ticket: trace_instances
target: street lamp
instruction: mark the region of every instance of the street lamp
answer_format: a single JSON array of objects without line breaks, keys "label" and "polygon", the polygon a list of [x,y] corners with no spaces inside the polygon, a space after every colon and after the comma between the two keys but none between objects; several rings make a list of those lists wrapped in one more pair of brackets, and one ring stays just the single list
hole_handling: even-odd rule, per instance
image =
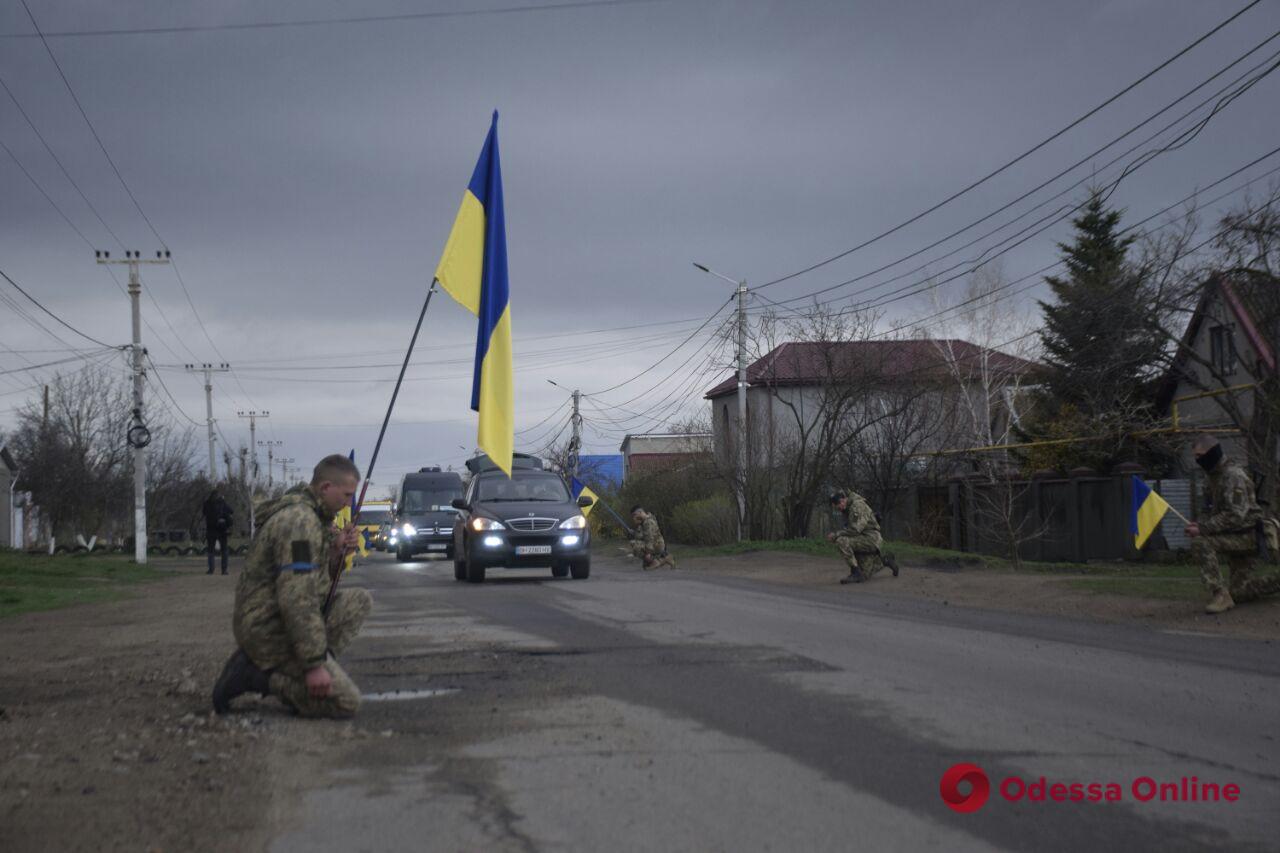
[{"label": "street lamp", "polygon": [[697,269],[735,285],[738,304],[737,400],[738,416],[737,420],[736,489],[739,512],[738,523],[738,541],[743,541],[746,518],[745,484],[747,469],[747,382],[746,349],[747,326],[746,301],[748,290],[746,280],[736,280],[720,273],[703,264],[692,262]]}]

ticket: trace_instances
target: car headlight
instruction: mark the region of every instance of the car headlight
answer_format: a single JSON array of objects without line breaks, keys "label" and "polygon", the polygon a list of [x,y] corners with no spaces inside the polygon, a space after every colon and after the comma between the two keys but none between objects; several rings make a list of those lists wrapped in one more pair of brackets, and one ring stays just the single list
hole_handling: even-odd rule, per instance
[{"label": "car headlight", "polygon": [[401,533],[406,537],[413,537],[416,533],[416,528],[412,524],[406,523],[401,527]]},{"label": "car headlight", "polygon": [[501,530],[505,529],[502,523],[495,520],[479,517],[474,517],[470,520],[469,524],[473,530],[479,532],[489,530]]},{"label": "car headlight", "polygon": [[586,519],[583,515],[579,514],[562,521],[559,526],[560,529],[583,529],[586,525]]}]

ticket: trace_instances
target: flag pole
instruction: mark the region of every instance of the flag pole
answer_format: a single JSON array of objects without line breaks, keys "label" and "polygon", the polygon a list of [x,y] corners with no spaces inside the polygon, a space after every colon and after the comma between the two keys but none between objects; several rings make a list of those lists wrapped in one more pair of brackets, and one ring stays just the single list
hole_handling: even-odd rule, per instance
[{"label": "flag pole", "polygon": [[631,535],[633,531],[625,522],[620,515],[613,510],[608,504],[601,500],[597,499],[597,503],[605,508],[608,512],[619,524],[628,535]]},{"label": "flag pole", "polygon": [[[364,501],[365,496],[396,401],[420,331],[431,300],[436,290],[437,282],[434,278],[423,305],[393,391],[360,491],[359,496],[353,506],[352,521],[353,526]],[[341,569],[333,575],[322,613],[327,615],[332,605],[342,573]]]}]

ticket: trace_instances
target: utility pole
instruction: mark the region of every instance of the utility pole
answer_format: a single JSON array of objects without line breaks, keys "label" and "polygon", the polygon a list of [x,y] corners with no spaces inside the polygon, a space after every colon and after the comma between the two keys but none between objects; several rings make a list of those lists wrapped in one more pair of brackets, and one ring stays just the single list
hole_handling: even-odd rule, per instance
[{"label": "utility pole", "polygon": [[97,264],[126,264],[129,269],[128,293],[131,301],[132,337],[133,398],[132,419],[127,434],[127,440],[133,450],[135,539],[135,563],[142,565],[147,563],[147,535],[146,480],[147,467],[146,448],[152,438],[145,424],[143,395],[145,374],[144,363],[145,352],[141,340],[141,323],[140,302],[141,286],[139,264],[166,264],[170,262],[169,251],[156,251],[156,259],[142,260],[138,251],[126,251],[125,260],[112,260],[108,251],[95,251]]},{"label": "utility pole", "polygon": [[580,390],[575,389],[572,394],[572,414],[571,418],[572,434],[569,456],[569,464],[572,477],[577,478],[580,473],[580,458],[582,423],[582,418],[580,414],[580,404],[581,394]]},{"label": "utility pole", "polygon": [[694,266],[700,270],[734,284],[738,303],[737,310],[737,406],[736,488],[739,510],[738,541],[742,541],[749,530],[745,493],[748,454],[747,449],[748,430],[747,415],[747,390],[748,386],[746,356],[746,348],[748,323],[746,309],[748,289],[746,279],[735,280],[695,261]]},{"label": "utility pole", "polygon": [[273,488],[273,477],[274,469],[273,452],[274,448],[281,447],[284,441],[278,440],[269,440],[267,441],[258,441],[257,446],[267,447],[268,463],[268,481],[267,486],[269,490]]},{"label": "utility pole", "polygon": [[270,413],[266,411],[261,412],[253,411],[238,411],[238,416],[242,418],[248,418],[250,423],[250,444],[249,448],[252,456],[251,480],[256,484],[258,469],[256,444],[256,420],[260,418],[269,418]]},{"label": "utility pole", "polygon": [[215,365],[208,363],[204,363],[198,366],[186,363],[185,367],[188,372],[203,372],[205,380],[204,388],[206,396],[207,430],[210,480],[216,483],[215,430],[212,405],[212,374],[216,372],[229,372],[230,368],[228,363],[222,363]]},{"label": "utility pole", "polygon": [[295,463],[295,459],[291,457],[287,458],[282,457],[280,460],[282,467],[282,483],[287,490],[290,486],[288,471],[288,466]]},{"label": "utility pole", "polygon": [[[565,463],[568,471],[575,479],[580,473],[580,456],[583,420],[580,413],[581,393],[577,388],[571,392],[572,406],[571,422],[572,433]],[[563,390],[569,390],[552,379],[546,379],[548,383]]]}]

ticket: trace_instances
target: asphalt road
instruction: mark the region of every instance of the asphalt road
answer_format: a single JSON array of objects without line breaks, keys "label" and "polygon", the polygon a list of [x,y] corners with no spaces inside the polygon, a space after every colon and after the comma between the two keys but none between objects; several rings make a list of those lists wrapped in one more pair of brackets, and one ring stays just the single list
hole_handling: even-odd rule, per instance
[{"label": "asphalt road", "polygon": [[[342,760],[309,778],[273,850],[970,850],[1274,849],[1280,834],[1280,648],[1275,644],[958,608],[876,595],[872,585],[806,590],[677,572],[641,573],[633,563],[597,559],[589,581],[552,580],[549,572],[493,572],[485,585],[457,583],[447,562],[400,564],[379,554],[350,580],[375,592],[375,614],[343,661],[367,696],[357,726],[380,735],[355,741]],[[990,798],[980,810],[962,815],[945,806],[938,787],[946,769],[962,762],[977,764],[990,780]],[[1132,785],[1143,777],[1167,784],[1186,779],[1240,787],[1236,802],[1139,801]],[[1018,788],[1040,781],[1118,786],[1121,802],[1008,799]]]}]

